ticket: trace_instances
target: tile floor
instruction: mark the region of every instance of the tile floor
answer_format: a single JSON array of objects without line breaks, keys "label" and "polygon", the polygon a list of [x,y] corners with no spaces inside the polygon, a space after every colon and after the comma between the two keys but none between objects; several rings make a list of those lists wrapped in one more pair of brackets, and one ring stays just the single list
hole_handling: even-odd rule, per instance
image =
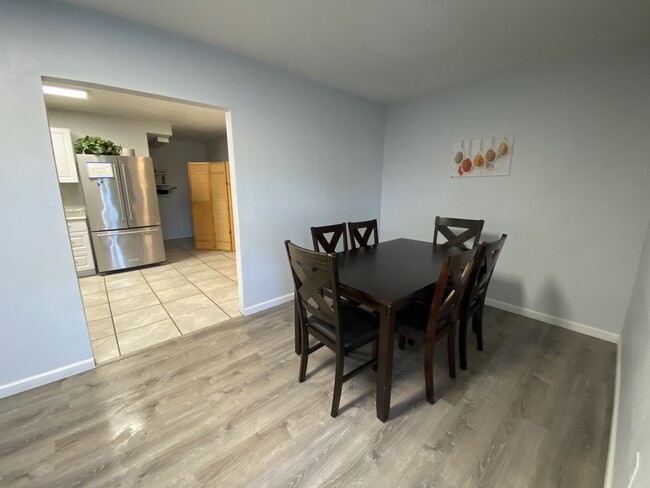
[{"label": "tile floor", "polygon": [[168,263],[157,266],[99,276],[86,277],[79,280],[95,361],[99,363],[217,324],[241,315],[238,303],[237,272],[234,253],[215,251],[195,251],[192,238],[164,241]]}]

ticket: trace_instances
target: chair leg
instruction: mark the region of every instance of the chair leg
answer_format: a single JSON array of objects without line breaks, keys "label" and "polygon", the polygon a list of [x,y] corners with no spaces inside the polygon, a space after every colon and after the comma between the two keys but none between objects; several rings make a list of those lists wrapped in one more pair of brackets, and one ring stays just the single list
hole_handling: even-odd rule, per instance
[{"label": "chair leg", "polygon": [[449,371],[449,375],[452,379],[456,377],[456,350],[455,345],[456,327],[455,322],[448,331],[447,344],[447,350]]},{"label": "chair leg", "polygon": [[338,413],[342,388],[343,379],[344,363],[344,355],[341,351],[336,354],[336,365],[335,380],[333,398],[332,402],[331,417],[337,417]]},{"label": "chair leg", "polygon": [[481,307],[474,315],[472,319],[473,327],[476,333],[477,347],[478,351],[483,351],[483,334],[482,325],[483,307]]},{"label": "chair leg", "polygon": [[464,315],[460,319],[459,338],[459,346],[460,368],[463,370],[467,370],[467,333],[468,317]]},{"label": "chair leg", "polygon": [[294,323],[295,331],[295,354],[300,355],[302,351],[301,348],[302,341],[301,334],[301,329],[299,309],[298,303],[296,299],[294,301],[294,317],[295,325]]},{"label": "chair leg", "polygon": [[301,331],[301,356],[299,376],[299,382],[301,383],[305,381],[308,361],[309,349],[309,341],[308,334],[307,330],[303,329]]},{"label": "chair leg", "polygon": [[[378,340],[375,340],[372,344],[372,359],[377,361],[378,357]],[[374,364],[371,368],[374,372],[378,369],[378,364]]]},{"label": "chair leg", "polygon": [[426,398],[428,403],[433,404],[434,402],[433,368],[433,357],[434,343],[431,341],[427,341],[425,344],[424,368],[425,370],[425,380]]},{"label": "chair leg", "polygon": [[406,340],[405,336],[401,335],[399,335],[399,349],[404,350],[405,348]]}]

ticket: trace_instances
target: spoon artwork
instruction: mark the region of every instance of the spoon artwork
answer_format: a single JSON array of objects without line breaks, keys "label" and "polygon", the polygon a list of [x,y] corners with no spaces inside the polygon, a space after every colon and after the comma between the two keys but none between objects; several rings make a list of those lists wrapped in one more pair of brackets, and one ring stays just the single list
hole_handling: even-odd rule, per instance
[{"label": "spoon artwork", "polygon": [[485,158],[488,163],[491,163],[496,159],[497,155],[496,151],[494,149],[494,136],[492,136],[490,146],[485,153]]},{"label": "spoon artwork", "polygon": [[464,141],[461,141],[460,148],[455,154],[454,156],[454,160],[456,164],[460,164],[462,161],[464,157],[464,153],[463,148]]},{"label": "spoon artwork", "polygon": [[509,145],[507,140],[505,136],[504,135],[503,140],[499,145],[498,148],[498,156],[503,157],[507,155],[509,151]]},{"label": "spoon artwork", "polygon": [[491,136],[491,142],[489,147],[485,153],[485,162],[486,160],[485,167],[489,170],[494,170],[494,162],[497,158],[497,153],[494,147],[494,136]]},{"label": "spoon artwork", "polygon": [[[471,159],[468,157],[462,161],[461,165],[461,169],[463,173],[467,173],[471,172],[473,168],[473,164]],[[469,143],[469,147],[468,156],[472,155],[471,154],[471,147],[472,143],[470,139]]]},{"label": "spoon artwork", "polygon": [[473,163],[475,167],[480,168],[484,166],[484,161],[485,163],[484,157],[482,153],[483,141],[481,137],[480,143],[480,147],[479,152],[475,155]]}]

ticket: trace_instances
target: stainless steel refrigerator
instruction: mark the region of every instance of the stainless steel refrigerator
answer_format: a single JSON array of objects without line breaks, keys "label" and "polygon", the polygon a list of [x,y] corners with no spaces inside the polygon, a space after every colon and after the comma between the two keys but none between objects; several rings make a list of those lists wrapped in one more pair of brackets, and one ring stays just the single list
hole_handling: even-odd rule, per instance
[{"label": "stainless steel refrigerator", "polygon": [[77,155],[77,163],[86,205],[86,211],[91,233],[93,248],[99,272],[111,271],[157,263],[165,261],[165,255],[152,159],[146,157]]}]

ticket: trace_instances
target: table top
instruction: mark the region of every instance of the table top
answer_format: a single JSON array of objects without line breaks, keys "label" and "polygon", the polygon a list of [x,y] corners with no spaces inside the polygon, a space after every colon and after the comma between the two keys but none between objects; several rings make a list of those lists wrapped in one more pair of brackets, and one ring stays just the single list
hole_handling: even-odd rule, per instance
[{"label": "table top", "polygon": [[406,302],[425,288],[436,283],[446,257],[451,254],[462,252],[457,248],[452,248],[423,241],[401,238],[374,245],[337,253],[339,276],[342,292],[349,291],[359,292],[381,304],[394,307]]}]

